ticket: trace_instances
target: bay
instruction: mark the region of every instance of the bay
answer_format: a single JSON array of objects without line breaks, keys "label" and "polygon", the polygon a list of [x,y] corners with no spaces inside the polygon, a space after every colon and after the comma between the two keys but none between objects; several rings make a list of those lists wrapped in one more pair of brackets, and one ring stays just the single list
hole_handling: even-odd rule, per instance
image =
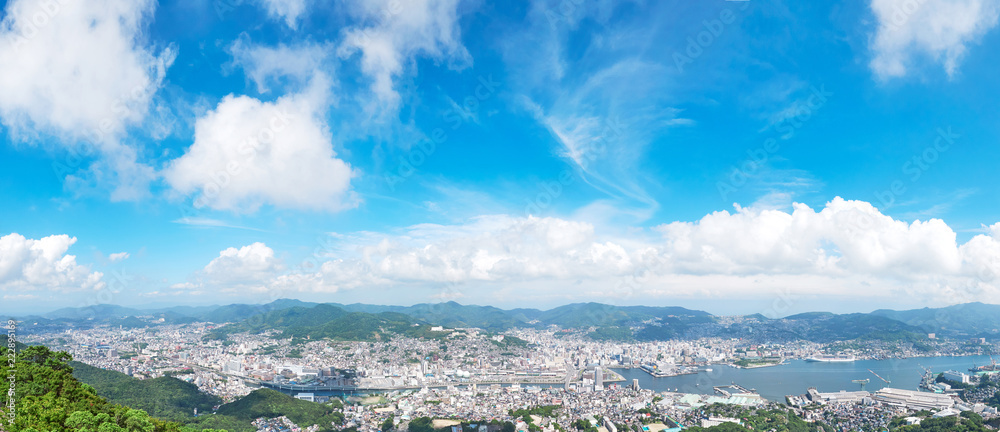
[{"label": "bay", "polygon": [[[954,370],[967,373],[970,367],[991,363],[989,356],[963,356],[959,357],[925,357],[901,359],[872,360],[838,363],[808,362],[801,360],[792,360],[782,365],[761,368],[743,369],[725,365],[710,365],[711,371],[679,376],[655,378],[639,368],[615,370],[625,378],[623,385],[631,384],[633,379],[638,379],[641,387],[659,392],[678,390],[685,393],[714,394],[713,386],[725,386],[734,383],[750,389],[754,389],[766,399],[784,403],[786,395],[800,395],[805,393],[809,387],[816,387],[819,392],[853,391],[860,390],[861,386],[851,380],[870,379],[864,390],[872,392],[885,387],[913,390],[917,390],[925,367],[930,368],[935,374],[949,370]],[[891,383],[887,383],[875,376],[869,369]]]}]

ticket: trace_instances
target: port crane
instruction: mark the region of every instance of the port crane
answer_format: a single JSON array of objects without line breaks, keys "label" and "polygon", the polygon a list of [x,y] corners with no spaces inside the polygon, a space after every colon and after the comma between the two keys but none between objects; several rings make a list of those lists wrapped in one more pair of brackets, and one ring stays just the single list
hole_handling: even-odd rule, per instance
[{"label": "port crane", "polygon": [[871,379],[856,379],[851,381],[854,383],[860,384],[862,392],[863,391],[865,390],[865,385],[869,383]]},{"label": "port crane", "polygon": [[888,380],[882,377],[872,370],[870,369],[868,369],[868,371],[875,375],[878,378],[887,384],[891,384],[891,381]]}]

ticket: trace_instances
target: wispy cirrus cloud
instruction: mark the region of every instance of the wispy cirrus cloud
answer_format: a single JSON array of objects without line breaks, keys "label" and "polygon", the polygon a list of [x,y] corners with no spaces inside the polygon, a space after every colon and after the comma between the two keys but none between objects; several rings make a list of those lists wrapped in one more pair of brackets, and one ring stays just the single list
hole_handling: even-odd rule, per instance
[{"label": "wispy cirrus cloud", "polygon": [[[660,206],[648,191],[648,179],[642,176],[642,161],[650,144],[669,129],[693,124],[694,120],[684,116],[683,110],[674,106],[672,68],[647,53],[647,41],[656,26],[637,17],[623,23],[610,21],[609,17],[616,11],[616,4],[608,2],[580,3],[570,15],[560,11],[558,2],[534,2],[523,27],[511,32],[503,45],[503,54],[514,81],[521,84],[515,91],[520,93],[522,104],[551,133],[557,146],[556,153],[573,166],[584,180],[620,203],[645,208],[647,217]],[[590,21],[595,34],[584,40],[575,39],[578,24]]]}]

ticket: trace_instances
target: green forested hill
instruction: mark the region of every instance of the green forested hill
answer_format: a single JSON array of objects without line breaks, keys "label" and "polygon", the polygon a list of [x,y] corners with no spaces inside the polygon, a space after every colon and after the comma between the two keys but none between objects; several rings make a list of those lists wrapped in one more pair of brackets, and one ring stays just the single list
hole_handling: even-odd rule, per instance
[{"label": "green forested hill", "polygon": [[205,337],[211,339],[221,339],[232,333],[245,332],[257,333],[267,330],[280,330],[283,337],[361,341],[385,340],[397,334],[415,337],[434,337],[442,334],[429,331],[430,326],[402,313],[390,312],[373,313],[359,312],[350,312],[335,306],[322,304],[311,308],[297,307],[273,311],[213,330]]},{"label": "green forested hill", "polygon": [[[343,414],[333,406],[299,400],[272,390],[259,390],[246,397],[220,407],[218,414],[211,414],[212,406],[221,402],[217,397],[201,393],[191,384],[169,377],[139,380],[117,372],[99,369],[72,360],[68,353],[51,351],[47,347],[18,344],[14,371],[16,395],[16,415],[14,424],[6,427],[9,432],[250,432],[257,430],[250,424],[254,418],[285,416],[300,425],[320,425],[320,431],[334,431],[331,422],[343,423]],[[10,371],[8,362],[0,362],[0,386],[8,389]],[[0,358],[7,358],[7,335],[0,335]],[[191,417],[194,407],[199,407],[199,418]]]},{"label": "green forested hill", "polygon": [[303,427],[316,424],[320,426],[320,431],[334,431],[331,422],[339,424],[343,422],[344,418],[343,414],[331,406],[300,400],[271,389],[259,389],[236,401],[219,407],[218,414],[250,422],[253,418],[286,416],[295,423]]},{"label": "green forested hill", "polygon": [[[14,371],[9,370],[7,362],[0,362],[0,386],[9,387],[8,375],[13,372],[15,379],[15,392],[16,414],[13,426],[8,428],[11,432],[80,432],[89,431],[112,432],[187,432],[193,430],[178,424],[152,418],[144,411],[110,403],[89,386],[81,383],[72,375],[73,370],[69,364],[70,355],[60,352],[54,352],[43,346],[30,346],[17,353]],[[0,358],[7,355],[6,336],[0,346]]]},{"label": "green forested hill", "polygon": [[951,336],[976,336],[992,338],[1000,337],[1000,305],[986,304],[978,302],[974,302],[933,309],[927,308],[901,311],[887,310],[876,310],[870,314],[894,319],[921,328],[923,332]]},{"label": "green forested hill", "polygon": [[145,380],[140,380],[119,372],[102,369],[75,361],[70,363],[73,369],[73,376],[80,381],[93,387],[99,395],[115,403],[142,410],[157,418],[182,422],[191,422],[195,407],[202,415],[211,413],[214,407],[223,404],[221,398],[200,392],[196,385],[171,377],[162,377]]}]

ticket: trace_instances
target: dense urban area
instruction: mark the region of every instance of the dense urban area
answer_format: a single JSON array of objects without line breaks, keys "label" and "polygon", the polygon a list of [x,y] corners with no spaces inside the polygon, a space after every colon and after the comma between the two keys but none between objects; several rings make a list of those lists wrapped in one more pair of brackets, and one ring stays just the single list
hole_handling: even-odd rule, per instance
[{"label": "dense urban area", "polygon": [[[329,424],[297,424],[289,416],[260,416],[251,422],[257,431],[328,430],[386,431],[391,429],[418,432],[434,429],[486,432],[582,430],[586,432],[673,432],[732,423],[757,430],[786,430],[798,421],[830,431],[877,431],[944,418],[963,419],[988,428],[997,427],[1000,383],[996,365],[985,365],[977,371],[926,371],[919,392],[887,386],[878,390],[823,393],[802,381],[800,393],[772,401],[738,383],[712,381],[712,368],[758,368],[785,364],[791,361],[839,362],[923,356],[989,355],[1000,351],[996,341],[943,339],[929,333],[921,343],[853,340],[821,343],[802,340],[771,343],[753,338],[706,337],[642,342],[595,338],[596,328],[514,328],[494,332],[468,327],[451,328],[419,323],[409,324],[421,337],[401,335],[358,341],[286,337],[281,330],[217,333],[227,325],[197,322],[149,326],[99,325],[86,328],[31,332],[19,340],[67,352],[78,362],[143,380],[174,378],[196,385],[198,392],[216,397],[219,402],[189,414],[203,418],[213,416],[226,404],[274,390],[335,413]],[[654,378],[692,374],[707,378],[697,386],[656,391],[622,378],[625,369],[637,369]],[[720,322],[739,323],[742,317],[721,317]]]}]

